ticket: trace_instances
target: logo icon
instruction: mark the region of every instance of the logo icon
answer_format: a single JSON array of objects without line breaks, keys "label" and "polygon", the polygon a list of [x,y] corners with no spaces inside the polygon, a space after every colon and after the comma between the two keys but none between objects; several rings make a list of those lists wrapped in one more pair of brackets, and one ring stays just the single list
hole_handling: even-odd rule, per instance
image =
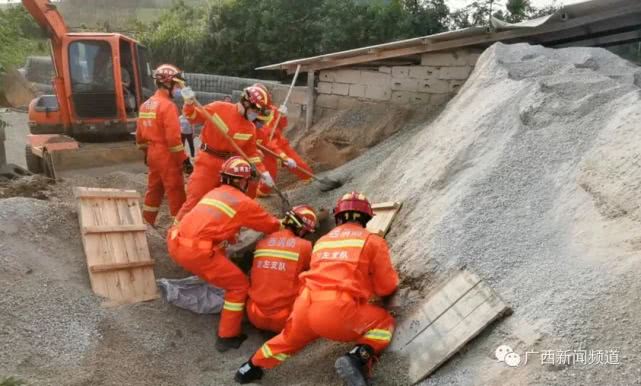
[{"label": "logo icon", "polygon": [[503,362],[507,365],[511,367],[517,367],[521,362],[521,358],[519,354],[514,352],[510,346],[504,345],[500,345],[495,351],[495,357],[499,362]]}]

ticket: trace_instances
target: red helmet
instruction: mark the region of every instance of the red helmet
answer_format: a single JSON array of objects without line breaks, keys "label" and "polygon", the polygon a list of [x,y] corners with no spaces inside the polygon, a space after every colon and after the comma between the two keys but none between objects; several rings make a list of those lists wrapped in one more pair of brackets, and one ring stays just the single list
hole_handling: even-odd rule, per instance
[{"label": "red helmet", "polygon": [[310,233],[315,231],[317,222],[317,216],[313,208],[307,205],[299,205],[292,208],[286,215],[288,217],[299,227]]},{"label": "red helmet", "polygon": [[262,83],[255,83],[250,87],[256,87],[261,89],[268,93],[269,93],[269,91],[267,87]]},{"label": "red helmet", "polygon": [[263,110],[268,108],[271,104],[271,95],[267,90],[257,86],[251,86],[244,89],[241,99],[246,101],[259,110]]},{"label": "red helmet", "polygon": [[366,215],[370,217],[370,218],[374,216],[374,214],[369,201],[362,193],[356,192],[355,191],[346,194],[341,197],[337,202],[336,206],[334,209],[334,216],[336,217],[342,213],[347,212],[358,212]]},{"label": "red helmet", "polygon": [[236,178],[248,179],[251,178],[251,166],[246,160],[239,156],[233,156],[225,161],[220,172],[222,177],[222,175],[230,176]]},{"label": "red helmet", "polygon": [[178,81],[185,82],[184,74],[179,68],[173,65],[167,64],[162,64],[154,70],[153,74],[153,78],[158,82],[163,84],[170,85],[174,82]]}]

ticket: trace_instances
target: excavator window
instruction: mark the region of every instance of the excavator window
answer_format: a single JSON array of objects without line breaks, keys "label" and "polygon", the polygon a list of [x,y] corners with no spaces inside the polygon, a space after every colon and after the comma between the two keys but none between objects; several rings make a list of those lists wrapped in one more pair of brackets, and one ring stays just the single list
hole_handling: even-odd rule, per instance
[{"label": "excavator window", "polygon": [[145,100],[152,96],[155,90],[155,85],[152,76],[152,72],[153,70],[150,62],[149,61],[149,57],[147,49],[143,46],[137,45],[138,53],[138,58],[139,72],[141,79],[143,95],[143,100]]},{"label": "excavator window", "polygon": [[113,118],[117,117],[117,111],[112,51],[109,43],[102,41],[74,41],[69,46],[69,56],[72,99],[76,115],[80,118]]}]

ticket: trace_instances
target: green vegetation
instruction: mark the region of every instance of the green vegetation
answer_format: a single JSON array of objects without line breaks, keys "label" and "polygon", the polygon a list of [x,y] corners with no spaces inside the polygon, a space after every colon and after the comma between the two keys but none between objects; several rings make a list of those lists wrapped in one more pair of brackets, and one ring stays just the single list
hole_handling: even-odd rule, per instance
[{"label": "green vegetation", "polygon": [[13,68],[22,66],[25,62],[26,56],[31,55],[44,54],[48,52],[48,45],[46,40],[39,27],[25,9],[19,6],[5,8],[4,10],[0,9],[0,68]]},{"label": "green vegetation", "polygon": [[0,386],[19,386],[26,385],[26,382],[20,380],[13,377],[9,377],[7,378],[2,378],[0,381]]}]

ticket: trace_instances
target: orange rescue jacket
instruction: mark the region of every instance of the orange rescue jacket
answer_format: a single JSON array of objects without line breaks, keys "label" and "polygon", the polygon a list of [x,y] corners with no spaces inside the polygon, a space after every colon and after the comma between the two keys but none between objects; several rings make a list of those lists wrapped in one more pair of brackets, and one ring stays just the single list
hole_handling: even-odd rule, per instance
[{"label": "orange rescue jacket", "polygon": [[[187,158],[182,144],[180,127],[178,109],[166,93],[157,90],[155,94],[142,104],[140,108],[137,124],[136,137],[136,144],[141,149],[154,148],[154,152],[165,153],[179,164]],[[154,156],[159,156],[158,153]]]},{"label": "orange rescue jacket", "polygon": [[312,251],[312,243],[297,236],[288,228],[271,234],[260,241],[255,248],[253,265],[250,274],[251,285],[249,291],[249,296],[252,300],[261,310],[266,311],[291,308],[302,284],[298,277],[300,273],[308,269]]},{"label": "orange rescue jacket", "polygon": [[311,290],[331,290],[344,291],[361,300],[369,300],[373,295],[384,296],[392,294],[398,286],[398,276],[392,265],[387,244],[383,238],[369,232],[358,224],[352,223],[348,223],[338,226],[317,241],[313,249],[310,270],[301,274],[301,278],[304,282],[305,286]]},{"label": "orange rescue jacket", "polygon": [[256,202],[234,187],[227,185],[223,185],[212,190],[205,195],[194,208],[185,215],[177,226],[178,232],[181,237],[211,241],[215,244],[220,242],[227,241],[233,242],[241,227],[247,227],[263,233],[271,233],[281,229],[281,222],[265,210]]},{"label": "orange rescue jacket", "polygon": [[[228,129],[227,135],[243,150],[249,159],[261,173],[265,171],[264,167],[256,146],[257,135],[255,126],[238,113],[236,104],[217,101],[203,107],[213,117],[218,116],[224,121]],[[236,154],[237,152],[227,139],[221,134],[220,130],[191,104],[185,104],[183,107],[183,113],[192,124],[203,124],[202,132],[200,137],[203,144],[215,151]]]}]

